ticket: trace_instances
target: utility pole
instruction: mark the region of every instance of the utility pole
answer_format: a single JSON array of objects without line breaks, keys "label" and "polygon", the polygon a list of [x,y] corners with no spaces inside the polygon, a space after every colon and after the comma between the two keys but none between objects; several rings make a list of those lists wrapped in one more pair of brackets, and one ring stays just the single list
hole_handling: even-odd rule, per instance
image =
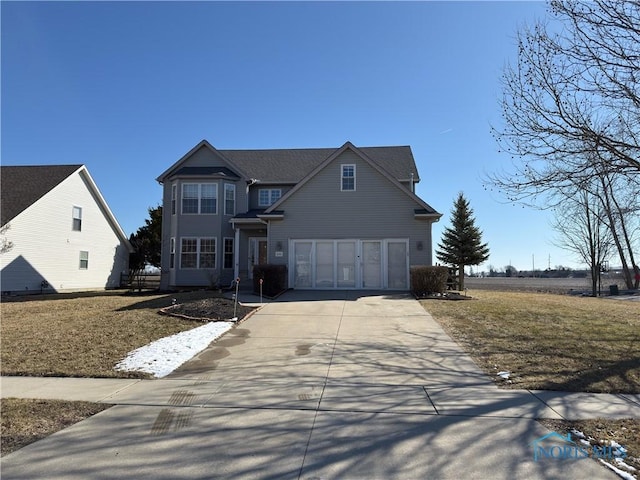
[{"label": "utility pole", "polygon": [[535,277],[535,256],[536,255],[532,254],[532,275],[534,279]]}]

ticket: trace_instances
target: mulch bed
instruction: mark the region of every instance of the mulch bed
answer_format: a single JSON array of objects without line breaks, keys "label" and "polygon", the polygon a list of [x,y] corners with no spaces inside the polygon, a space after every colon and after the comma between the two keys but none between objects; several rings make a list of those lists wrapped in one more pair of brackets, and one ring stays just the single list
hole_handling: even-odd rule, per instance
[{"label": "mulch bed", "polygon": [[243,318],[256,308],[245,306],[238,303],[234,314],[234,301],[223,297],[215,297],[204,299],[191,301],[166,307],[160,310],[162,314],[175,316],[188,319],[206,322],[213,321],[228,321],[235,316],[240,319]]}]

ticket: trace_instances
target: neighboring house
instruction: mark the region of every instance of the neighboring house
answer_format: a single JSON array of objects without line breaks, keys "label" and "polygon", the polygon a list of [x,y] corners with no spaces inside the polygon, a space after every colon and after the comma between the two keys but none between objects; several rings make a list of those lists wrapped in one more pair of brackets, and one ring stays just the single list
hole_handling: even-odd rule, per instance
[{"label": "neighboring house", "polygon": [[0,254],[0,288],[3,293],[29,293],[92,290],[118,287],[121,273],[128,269],[129,253],[133,251],[132,247],[84,165],[54,165],[50,166],[0,166],[1,214],[5,251]]},{"label": "neighboring house", "polygon": [[259,150],[217,150],[204,139],[156,179],[163,187],[162,289],[218,283],[227,286],[237,277],[246,282],[251,278],[255,264],[283,264],[288,266],[288,287],[298,289],[409,289],[409,266],[432,264],[431,226],[442,216],[414,193],[414,185],[419,179],[410,146],[402,146],[358,148],[349,142],[338,148]]}]

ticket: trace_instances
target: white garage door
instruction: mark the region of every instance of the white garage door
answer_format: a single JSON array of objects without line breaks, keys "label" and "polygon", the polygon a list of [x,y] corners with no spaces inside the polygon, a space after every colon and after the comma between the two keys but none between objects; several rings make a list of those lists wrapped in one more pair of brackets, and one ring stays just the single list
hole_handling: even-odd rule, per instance
[{"label": "white garage door", "polygon": [[297,289],[384,289],[407,290],[409,285],[409,260],[408,239],[350,240],[316,239],[312,240],[290,240],[290,256],[289,263],[290,285]]}]

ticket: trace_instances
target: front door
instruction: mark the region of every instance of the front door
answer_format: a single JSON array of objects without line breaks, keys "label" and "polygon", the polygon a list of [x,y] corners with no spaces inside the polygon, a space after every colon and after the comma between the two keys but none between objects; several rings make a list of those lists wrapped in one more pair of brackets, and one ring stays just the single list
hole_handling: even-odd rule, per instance
[{"label": "front door", "polygon": [[253,267],[256,265],[263,265],[268,263],[267,237],[251,237],[249,240],[248,256],[249,254],[248,262],[249,270],[248,275],[251,280],[253,277]]}]

